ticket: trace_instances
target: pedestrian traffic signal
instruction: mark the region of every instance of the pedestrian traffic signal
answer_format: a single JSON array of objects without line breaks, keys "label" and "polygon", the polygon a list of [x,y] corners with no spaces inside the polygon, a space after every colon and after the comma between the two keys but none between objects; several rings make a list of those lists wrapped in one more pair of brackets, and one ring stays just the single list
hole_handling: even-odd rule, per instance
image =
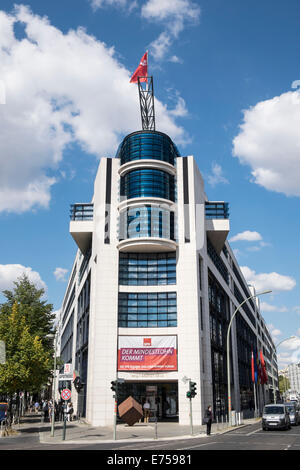
[{"label": "pedestrian traffic signal", "polygon": [[190,389],[191,397],[194,398],[197,393],[196,390],[196,383],[194,382],[190,382]]}]

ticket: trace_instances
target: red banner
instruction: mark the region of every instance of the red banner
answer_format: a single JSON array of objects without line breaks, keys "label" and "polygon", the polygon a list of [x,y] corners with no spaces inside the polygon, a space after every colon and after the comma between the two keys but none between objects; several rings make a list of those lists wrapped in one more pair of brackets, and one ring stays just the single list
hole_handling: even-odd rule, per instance
[{"label": "red banner", "polygon": [[118,371],[177,371],[177,355],[176,336],[154,336],[150,337],[134,336],[119,336],[118,363]]},{"label": "red banner", "polygon": [[141,82],[147,82],[148,68],[148,53],[146,52],[143,56],[141,60],[139,65],[136,70],[132,76],[130,80],[130,83],[137,83],[138,81],[138,77],[143,77],[141,80]]}]

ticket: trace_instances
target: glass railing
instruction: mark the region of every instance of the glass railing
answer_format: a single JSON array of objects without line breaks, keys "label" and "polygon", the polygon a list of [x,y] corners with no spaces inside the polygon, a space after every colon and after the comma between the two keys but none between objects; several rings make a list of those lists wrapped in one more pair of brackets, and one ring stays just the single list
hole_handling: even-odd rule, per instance
[{"label": "glass railing", "polygon": [[229,204],[225,202],[205,202],[205,213],[206,219],[228,219],[229,217]]},{"label": "glass railing", "polygon": [[84,221],[93,220],[93,204],[91,203],[85,203],[81,204],[73,204],[71,205],[70,214],[70,219],[73,221]]}]

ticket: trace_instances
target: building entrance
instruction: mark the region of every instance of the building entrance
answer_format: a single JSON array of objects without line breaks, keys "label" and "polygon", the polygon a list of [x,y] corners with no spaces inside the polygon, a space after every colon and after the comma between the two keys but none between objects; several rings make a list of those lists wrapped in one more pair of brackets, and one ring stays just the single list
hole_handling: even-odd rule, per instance
[{"label": "building entrance", "polygon": [[169,421],[178,422],[178,383],[176,382],[161,383],[155,382],[126,382],[119,388],[121,388],[118,399],[118,405],[127,398],[131,396],[139,403],[143,406],[146,401],[148,401],[150,405],[150,413],[149,422],[153,422],[157,419],[159,421]]}]

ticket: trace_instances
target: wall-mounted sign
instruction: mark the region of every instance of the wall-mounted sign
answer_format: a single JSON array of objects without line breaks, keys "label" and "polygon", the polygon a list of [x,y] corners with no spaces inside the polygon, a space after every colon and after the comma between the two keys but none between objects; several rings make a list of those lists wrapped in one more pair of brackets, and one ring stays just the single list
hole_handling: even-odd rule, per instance
[{"label": "wall-mounted sign", "polygon": [[177,336],[125,336],[119,336],[118,357],[118,371],[177,371]]}]

